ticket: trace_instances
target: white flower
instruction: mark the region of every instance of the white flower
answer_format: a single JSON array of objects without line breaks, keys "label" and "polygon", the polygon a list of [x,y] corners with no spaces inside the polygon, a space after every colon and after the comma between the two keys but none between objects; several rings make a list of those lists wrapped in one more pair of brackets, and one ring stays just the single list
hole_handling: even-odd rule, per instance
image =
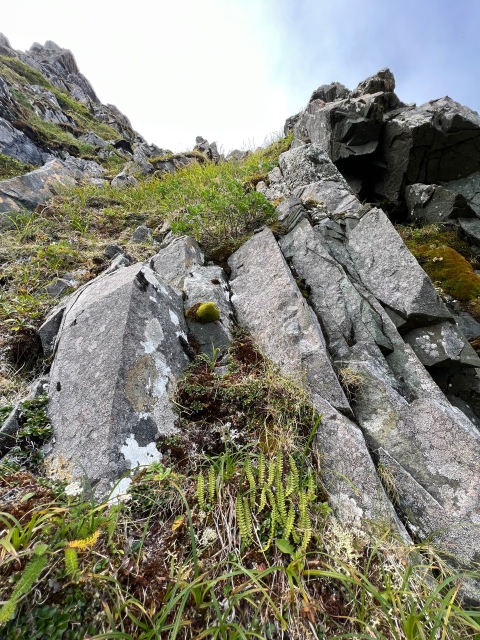
[{"label": "white flower", "polygon": [[82,494],[83,490],[80,482],[78,481],[73,481],[65,487],[65,493],[67,496],[74,497]]}]

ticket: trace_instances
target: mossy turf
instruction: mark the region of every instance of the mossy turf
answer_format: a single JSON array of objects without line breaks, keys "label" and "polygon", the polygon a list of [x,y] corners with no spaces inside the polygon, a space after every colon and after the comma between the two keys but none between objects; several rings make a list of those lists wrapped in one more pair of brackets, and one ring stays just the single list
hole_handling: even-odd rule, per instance
[{"label": "mossy turf", "polygon": [[438,225],[428,225],[422,228],[402,227],[396,227],[407,246],[434,283],[445,293],[462,302],[468,302],[475,301],[480,294],[480,277],[475,272],[477,261],[468,244],[459,239],[455,232],[442,230]]},{"label": "mossy turf", "polygon": [[0,180],[3,180],[26,174],[27,173],[35,169],[36,167],[27,163],[23,163],[12,157],[0,153]]}]

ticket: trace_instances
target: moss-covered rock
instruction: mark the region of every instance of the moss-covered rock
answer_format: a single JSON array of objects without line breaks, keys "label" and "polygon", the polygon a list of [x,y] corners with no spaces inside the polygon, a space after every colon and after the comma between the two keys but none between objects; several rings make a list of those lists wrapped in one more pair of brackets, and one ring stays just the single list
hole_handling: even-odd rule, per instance
[{"label": "moss-covered rock", "polygon": [[220,313],[218,307],[212,302],[207,302],[199,306],[196,312],[195,317],[196,321],[203,323],[209,323],[220,319]]}]

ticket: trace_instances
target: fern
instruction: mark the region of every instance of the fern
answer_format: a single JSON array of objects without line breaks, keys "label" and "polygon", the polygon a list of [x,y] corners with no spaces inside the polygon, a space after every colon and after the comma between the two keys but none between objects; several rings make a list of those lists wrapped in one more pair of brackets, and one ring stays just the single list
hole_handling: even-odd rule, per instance
[{"label": "fern", "polygon": [[282,482],[276,484],[276,500],[279,514],[281,522],[284,526],[287,520],[287,508],[285,495],[285,491]]},{"label": "fern", "polygon": [[307,509],[307,496],[302,490],[299,494],[299,513],[298,526],[301,530],[306,528],[306,523],[308,518]]},{"label": "fern", "polygon": [[275,475],[275,460],[271,459],[269,462],[267,483],[270,487],[273,486]]},{"label": "fern", "polygon": [[307,481],[307,497],[310,502],[316,499],[316,486],[315,479],[311,470],[309,470]]},{"label": "fern", "polygon": [[245,514],[243,506],[243,502],[242,497],[238,495],[236,499],[235,508],[236,512],[237,524],[240,534],[241,538],[244,543],[248,538],[248,529],[247,524],[245,520]]},{"label": "fern", "polygon": [[258,459],[258,485],[261,486],[264,484],[265,478],[265,473],[266,469],[265,464],[265,457],[263,453],[260,453]]},{"label": "fern", "polygon": [[67,543],[67,547],[72,548],[76,548],[80,550],[84,550],[90,547],[94,546],[98,539],[100,534],[100,530],[98,528],[93,534],[83,539],[74,540]]},{"label": "fern", "polygon": [[260,501],[258,509],[258,513],[260,514],[262,512],[266,505],[266,488],[265,484],[262,488],[262,489],[260,497]]},{"label": "fern", "polygon": [[243,501],[244,515],[246,527],[247,535],[245,542],[248,544],[253,541],[253,530],[251,514],[248,500],[244,496]]},{"label": "fern", "polygon": [[208,491],[210,504],[213,504],[215,500],[216,489],[215,482],[216,477],[215,476],[215,470],[212,464],[209,468],[208,473]]},{"label": "fern", "polygon": [[250,493],[250,502],[253,509],[255,504],[256,494],[256,482],[253,473],[252,469],[250,456],[248,456],[245,463],[245,473],[247,477],[249,483]]},{"label": "fern", "polygon": [[305,523],[304,525],[305,527],[303,535],[302,542],[300,547],[301,551],[305,552],[311,539],[312,535],[312,531],[310,518],[308,514],[306,514],[305,519]]},{"label": "fern", "polygon": [[294,527],[295,517],[295,510],[294,505],[290,500],[290,505],[284,528],[284,537],[287,541],[289,539],[292,533]]},{"label": "fern", "polygon": [[9,600],[4,604],[0,610],[0,624],[6,622],[13,617],[17,603],[23,595],[31,591],[33,586],[39,577],[47,562],[46,545],[39,545],[35,551],[34,555],[26,566],[24,571],[20,579],[16,585]]},{"label": "fern", "polygon": [[205,480],[202,472],[200,472],[198,477],[197,484],[197,497],[199,506],[202,511],[205,511],[206,506],[205,499]]},{"label": "fern", "polygon": [[289,455],[289,462],[290,470],[287,481],[287,487],[286,496],[296,492],[299,490],[299,474],[298,469],[292,455]]},{"label": "fern", "polygon": [[275,472],[275,487],[279,486],[283,481],[283,454],[280,450],[277,454]]},{"label": "fern", "polygon": [[68,546],[65,550],[65,569],[67,574],[71,579],[75,580],[78,575],[80,571],[78,561],[78,557],[76,549]]}]

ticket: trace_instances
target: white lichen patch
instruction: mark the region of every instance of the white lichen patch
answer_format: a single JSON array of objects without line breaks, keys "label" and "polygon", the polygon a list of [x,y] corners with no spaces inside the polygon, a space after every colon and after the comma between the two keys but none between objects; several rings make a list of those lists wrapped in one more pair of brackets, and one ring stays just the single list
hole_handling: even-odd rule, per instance
[{"label": "white lichen patch", "polygon": [[170,309],[169,308],[169,313],[170,319],[173,324],[178,327],[180,323],[177,314]]},{"label": "white lichen patch", "polygon": [[158,373],[158,376],[154,382],[153,387],[152,395],[157,398],[159,398],[164,395],[167,389],[168,384],[170,380],[171,370],[169,366],[164,362],[159,354],[155,353],[153,357],[154,359],[155,367]]},{"label": "white lichen patch", "polygon": [[162,457],[161,453],[158,451],[154,442],[149,443],[148,445],[143,447],[139,445],[133,433],[129,438],[127,438],[124,445],[120,447],[120,451],[129,463],[131,469],[148,466],[156,461],[160,461]]},{"label": "white lichen patch", "polygon": [[146,324],[144,332],[145,340],[141,342],[146,354],[151,354],[155,353],[158,346],[164,339],[164,333],[161,324],[157,318],[151,318]]}]

